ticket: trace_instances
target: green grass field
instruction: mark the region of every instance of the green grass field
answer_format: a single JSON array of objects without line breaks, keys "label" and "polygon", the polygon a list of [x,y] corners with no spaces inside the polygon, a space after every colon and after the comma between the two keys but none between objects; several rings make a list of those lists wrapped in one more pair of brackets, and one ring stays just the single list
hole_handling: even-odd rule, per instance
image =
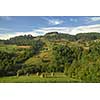
[{"label": "green grass field", "polygon": [[80,80],[72,79],[67,77],[62,74],[55,74],[55,76],[54,77],[50,77],[42,78],[38,76],[34,75],[26,76],[22,76],[16,77],[18,76],[4,77],[0,78],[0,83],[78,83],[82,81]]},{"label": "green grass field", "polygon": [[0,51],[11,52],[15,52],[17,50],[17,46],[15,45],[8,45],[0,44]]}]

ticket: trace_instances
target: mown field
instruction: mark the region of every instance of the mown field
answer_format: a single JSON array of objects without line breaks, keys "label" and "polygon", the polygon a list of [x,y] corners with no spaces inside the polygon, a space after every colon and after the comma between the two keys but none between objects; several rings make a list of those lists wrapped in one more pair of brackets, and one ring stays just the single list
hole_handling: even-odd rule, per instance
[{"label": "mown field", "polygon": [[15,45],[10,45],[0,44],[0,51],[11,52],[16,52],[17,48],[17,46]]},{"label": "mown field", "polygon": [[78,83],[82,81],[80,80],[69,78],[61,73],[57,73],[52,77],[49,76],[48,78],[48,76],[43,78],[44,77],[40,77],[36,75],[25,76],[21,76],[17,77],[18,76],[3,77],[0,78],[0,83]]}]

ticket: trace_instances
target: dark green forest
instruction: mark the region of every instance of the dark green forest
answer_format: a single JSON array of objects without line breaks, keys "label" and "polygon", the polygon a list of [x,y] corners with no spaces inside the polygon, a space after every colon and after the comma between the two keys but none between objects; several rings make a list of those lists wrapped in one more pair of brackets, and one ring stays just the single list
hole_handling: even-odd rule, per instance
[{"label": "dark green forest", "polygon": [[76,35],[71,35],[62,33],[54,32],[49,32],[51,33],[47,33],[43,36],[40,36],[34,37],[31,35],[18,36],[7,40],[0,40],[0,77],[9,76],[17,76],[29,74],[44,73],[54,73],[58,72],[63,73],[68,77],[70,78],[82,80],[84,82],[100,82],[100,33],[93,32],[89,33],[80,33]]}]

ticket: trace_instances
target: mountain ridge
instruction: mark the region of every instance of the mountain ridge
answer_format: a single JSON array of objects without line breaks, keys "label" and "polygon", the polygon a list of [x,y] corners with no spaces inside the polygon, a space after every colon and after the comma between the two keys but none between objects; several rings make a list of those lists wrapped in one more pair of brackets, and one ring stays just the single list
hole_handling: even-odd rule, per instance
[{"label": "mountain ridge", "polygon": [[[93,40],[100,39],[100,33],[96,32],[83,33],[79,33],[75,35],[66,34],[64,33],[54,32],[51,32],[47,33],[45,35],[41,36],[35,36],[35,37],[30,34],[28,35],[22,35],[18,36],[5,40],[0,40],[0,43],[9,44],[16,44],[17,41],[19,43],[20,42],[21,44],[22,41],[27,42],[25,41],[29,42],[32,42],[34,40],[41,40],[45,39],[49,41],[62,40],[76,41],[80,40],[81,41],[89,41]],[[14,42],[15,40],[16,42]]]}]

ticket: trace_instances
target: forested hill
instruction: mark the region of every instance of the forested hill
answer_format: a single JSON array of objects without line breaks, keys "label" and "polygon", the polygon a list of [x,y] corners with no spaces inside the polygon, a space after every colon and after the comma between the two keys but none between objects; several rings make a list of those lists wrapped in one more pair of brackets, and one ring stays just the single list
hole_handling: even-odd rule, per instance
[{"label": "forested hill", "polygon": [[34,37],[31,35],[25,35],[23,36],[17,36],[13,38],[7,39],[9,40],[4,40],[4,44],[10,44],[23,45],[31,45],[34,41]]},{"label": "forested hill", "polygon": [[11,38],[7,40],[0,40],[0,43],[9,44],[24,45],[31,45],[32,44],[34,40],[38,40],[41,39],[39,40],[43,39],[41,40],[45,39],[50,41],[61,40],[77,41],[79,40],[82,41],[89,41],[93,40],[100,39],[100,33],[95,32],[85,33],[79,33],[75,35],[72,35],[64,33],[52,32],[48,32],[50,33],[46,33],[44,36],[40,36],[34,37],[31,35],[18,36]]},{"label": "forested hill", "polygon": [[40,36],[34,37],[31,35],[27,35],[14,37],[7,40],[0,40],[0,77],[8,76],[12,76],[19,75],[17,76],[29,74],[44,73],[52,73],[50,72],[59,73],[64,73],[67,77],[80,80],[84,82],[100,82],[100,33],[93,32],[89,33],[80,33],[76,35],[71,35],[63,33],[53,32],[49,32],[51,33],[47,33],[43,36]]},{"label": "forested hill", "polygon": [[75,36],[76,38],[76,40],[85,40],[83,41],[88,40],[88,41],[93,40],[100,39],[100,33],[92,32],[90,33],[80,33]]},{"label": "forested hill", "polygon": [[43,36],[46,38],[50,40],[54,40],[59,39],[57,40],[62,39],[73,41],[82,40],[86,41],[85,40],[89,41],[92,40],[100,39],[100,33],[95,32],[85,33],[79,33],[75,35],[72,35],[64,33],[53,32],[49,32],[51,33],[47,33],[47,34]]}]

